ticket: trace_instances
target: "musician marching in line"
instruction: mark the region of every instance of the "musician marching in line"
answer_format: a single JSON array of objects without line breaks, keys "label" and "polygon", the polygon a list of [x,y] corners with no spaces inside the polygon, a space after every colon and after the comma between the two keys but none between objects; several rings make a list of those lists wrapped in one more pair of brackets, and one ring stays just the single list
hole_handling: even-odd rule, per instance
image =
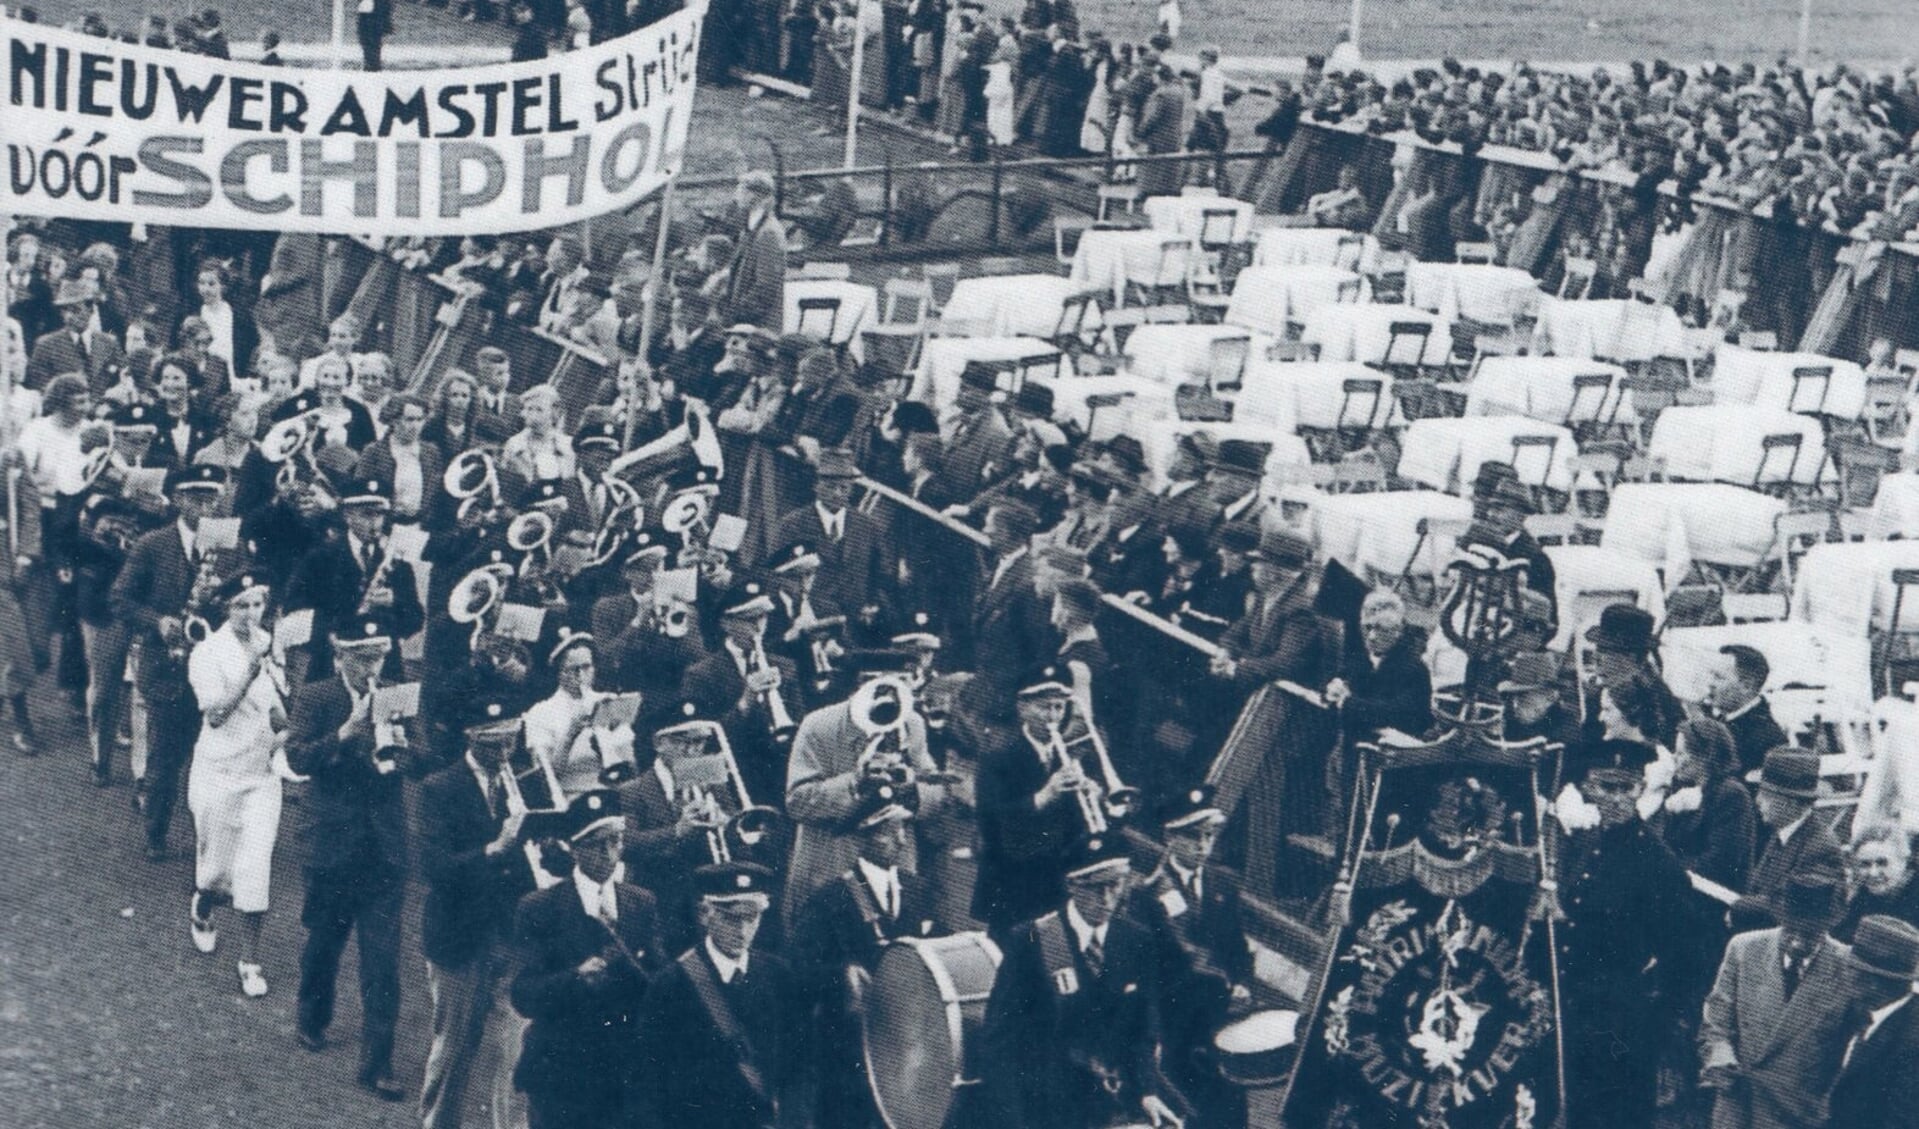
[{"label": "musician marching in line", "polygon": [[726,594],[720,617],[722,645],[683,675],[679,697],[699,703],[701,714],[720,719],[750,794],[757,797],[781,794],[788,750],[798,712],[797,698],[798,676],[792,662],[767,651],[764,640],[767,622],[774,606],[763,583],[756,579],[744,579]]},{"label": "musician marching in line", "polygon": [[668,965],[655,982],[641,1026],[641,1060],[648,1067],[638,1089],[648,1126],[726,1126],[730,1129],[784,1129],[804,1125],[807,1112],[800,1088],[804,1060],[797,1043],[797,1009],[791,972],[780,957],[752,946],[772,902],[773,872],[753,862],[732,862],[699,868],[695,875],[702,939]]},{"label": "musician marching in line", "polygon": [[556,677],[557,687],[552,695],[529,709],[525,716],[525,742],[529,751],[544,758],[553,766],[565,795],[571,797],[600,786],[602,762],[585,749],[583,755],[575,756],[575,740],[590,727],[597,706],[610,695],[594,687],[597,650],[593,636],[586,632],[572,632],[562,626],[560,640],[547,656],[548,667]]},{"label": "musician marching in line", "polygon": [[649,887],[658,899],[662,934],[669,952],[681,950],[697,938],[696,904],[691,877],[694,870],[713,861],[708,844],[713,814],[699,797],[689,796],[689,786],[676,775],[683,761],[711,754],[709,743],[717,725],[699,718],[697,704],[685,700],[651,735],[654,757],[650,767],[618,786],[626,825],[626,860],[630,867],[648,876]]},{"label": "musician marching in line", "polygon": [[768,561],[774,606],[767,629],[776,652],[789,659],[804,676],[802,699],[809,709],[840,700],[848,684],[841,660],[845,655],[846,626],[842,608],[818,592],[817,582],[821,572],[821,557],[815,545],[802,539],[779,549]]},{"label": "musician marching in line", "polygon": [[162,861],[167,855],[167,836],[183,770],[187,765],[202,722],[186,676],[187,643],[183,620],[197,597],[209,596],[214,579],[197,540],[202,521],[217,505],[227,477],[223,468],[203,465],[168,472],[166,490],[177,517],[173,523],[144,535],[134,544],[110,593],[115,617],[131,626],[143,649],[135,684],[147,707],[144,809],[148,859]]},{"label": "musician marching in line", "polygon": [[909,866],[915,814],[905,796],[883,781],[861,779],[857,805],[846,823],[857,849],[854,865],[814,892],[797,912],[792,930],[791,957],[804,1009],[809,1018],[808,1037],[814,1053],[813,1074],[819,1090],[814,1122],[818,1126],[871,1126],[878,1122],[862,1053],[860,1017],[872,991],[871,976],[885,947],[901,937],[928,937],[947,933],[937,915],[935,890]]},{"label": "musician marching in line", "polygon": [[1019,922],[1032,919],[1060,900],[1062,863],[1073,840],[1087,830],[1071,800],[1089,778],[1075,756],[1057,739],[1067,717],[1070,692],[1057,667],[1043,666],[1022,678],[1017,694],[1018,732],[983,756],[977,785],[981,849],[973,913],[997,938]]},{"label": "musician marching in line", "polygon": [[195,889],[189,911],[191,935],[197,950],[211,954],[217,942],[211,911],[224,902],[241,915],[245,937],[237,968],[242,994],[258,998],[269,990],[260,961],[260,938],[269,903],[272,857],[279,830],[282,796],[278,766],[284,767],[287,717],[284,707],[284,675],[271,652],[271,634],[264,625],[269,589],[252,574],[244,572],[223,582],[213,595],[213,605],[224,608],[225,622],[191,651],[188,678],[203,716],[186,793],[196,830]]},{"label": "musician marching in line", "polygon": [[569,880],[524,896],[517,910],[515,932],[522,963],[510,989],[513,1006],[530,1021],[514,1080],[527,1096],[530,1129],[591,1129],[640,1124],[629,1107],[643,1057],[635,1052],[651,980],[661,961],[655,898],[650,892],[628,882],[622,857],[624,824],[615,792],[598,788],[576,796],[564,811],[564,829],[573,864]]},{"label": "musician marching in line", "polygon": [[[394,556],[386,534],[392,507],[392,484],[378,478],[351,480],[342,490],[338,501],[345,531],[310,550],[288,583],[287,609],[311,608],[314,613],[313,639],[317,642],[356,616],[379,615],[396,641],[418,633],[425,621],[411,564]],[[324,647],[313,646],[307,672],[308,681],[325,679],[332,667]],[[387,655],[382,677],[397,684],[403,677],[397,644]]]},{"label": "musician marching in line", "polygon": [[1243,929],[1239,887],[1232,877],[1208,866],[1226,816],[1216,805],[1212,787],[1202,784],[1168,797],[1159,813],[1166,854],[1134,891],[1129,916],[1152,929],[1157,940],[1165,1043],[1164,1068],[1170,1081],[1195,1108],[1197,1122],[1205,1126],[1244,1124],[1244,1093],[1220,1078],[1215,1064],[1200,1054],[1233,1013],[1251,1004],[1252,954]]},{"label": "musician marching in line", "polygon": [[287,756],[294,772],[309,776],[307,886],[301,920],[309,932],[301,956],[297,1033],[303,1048],[323,1051],[332,1017],[339,961],[350,934],[357,936],[362,1018],[358,1084],[384,1101],[399,1102],[407,1096],[390,1071],[400,992],[398,964],[408,856],[402,763],[417,743],[411,722],[375,716],[375,700],[380,670],[394,641],[380,617],[361,615],[338,626],[328,640],[334,663],[333,676],[302,686],[294,696]]},{"label": "musician marching in line", "polygon": [[679,685],[685,671],[701,662],[708,653],[690,617],[691,609],[660,597],[657,586],[669,549],[655,541],[651,533],[643,530],[633,536],[632,549],[621,562],[619,575],[625,590],[601,597],[593,606],[590,627],[599,646],[609,689],[643,694],[641,721],[678,720],[659,712],[672,709],[680,700]]},{"label": "musician marching in line", "polygon": [[519,736],[520,719],[501,701],[478,699],[463,722],[465,751],[459,760],[427,777],[419,790],[420,864],[427,888],[422,911],[421,946],[426,958],[432,1032],[420,1102],[422,1129],[459,1129],[467,1083],[474,1069],[492,1058],[491,1102],[497,1114],[511,1090],[511,1075],[519,1053],[519,1023],[506,998],[511,962],[511,930],[517,901],[535,885],[523,851],[525,812],[511,810],[500,776]]},{"label": "musician marching in line", "polygon": [[992,1124],[1012,1129],[1100,1129],[1127,1120],[1159,1126],[1182,1125],[1173,1104],[1178,1098],[1160,1071],[1159,981],[1154,939],[1146,929],[1116,915],[1132,882],[1130,865],[1118,835],[1090,835],[1075,840],[1067,857],[1064,899],[1011,931],[1002,945],[1003,957],[989,997],[981,1039],[981,1080]]}]

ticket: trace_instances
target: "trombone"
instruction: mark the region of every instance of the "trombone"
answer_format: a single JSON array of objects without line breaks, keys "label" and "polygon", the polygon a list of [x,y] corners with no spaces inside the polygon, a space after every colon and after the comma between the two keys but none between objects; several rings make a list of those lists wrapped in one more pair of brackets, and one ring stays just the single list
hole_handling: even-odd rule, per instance
[{"label": "trombone", "polygon": [[[515,732],[513,750],[498,771],[498,779],[507,812],[524,818],[531,816],[553,816],[565,811],[565,798],[555,772],[544,753],[525,745],[522,728]],[[530,836],[522,845],[537,886],[544,888],[558,882],[560,878],[546,864],[541,842]]]},{"label": "trombone", "polygon": [[723,728],[713,722],[690,722],[714,738],[716,753],[683,759],[670,767],[678,789],[684,818],[703,829],[710,859],[717,865],[734,861],[736,850],[750,853],[775,830],[781,817],[775,808],[753,804]]},{"label": "trombone", "polygon": [[[1118,776],[1102,736],[1087,718],[1085,732],[1067,741],[1057,725],[1049,726],[1048,747],[1062,765],[1071,764],[1074,768],[1079,781],[1074,793],[1087,834],[1105,834],[1113,823],[1127,820],[1138,810],[1142,796],[1139,789],[1126,785]],[[1075,750],[1086,743],[1092,746],[1099,768],[1099,780],[1087,776]]]}]

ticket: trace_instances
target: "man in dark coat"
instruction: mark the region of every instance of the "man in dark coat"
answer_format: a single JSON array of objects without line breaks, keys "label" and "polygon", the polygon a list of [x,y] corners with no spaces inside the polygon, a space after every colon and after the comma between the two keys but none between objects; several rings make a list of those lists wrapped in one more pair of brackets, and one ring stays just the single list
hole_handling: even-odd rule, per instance
[{"label": "man in dark coat", "polygon": [[644,1125],[758,1127],[804,1125],[807,1112],[800,1088],[803,1057],[797,1044],[798,1018],[792,974],[778,956],[752,948],[776,882],[772,872],[757,864],[738,862],[700,868],[694,878],[700,894],[699,914],[703,938],[656,977],[643,1022],[636,1066],[637,1100]]},{"label": "man in dark coat", "polygon": [[969,632],[973,647],[972,666],[979,674],[967,691],[965,706],[983,721],[998,722],[1009,712],[1017,678],[1057,652],[1057,645],[1048,622],[1048,611],[1034,588],[1034,567],[1029,546],[1038,521],[1030,508],[1018,501],[996,503],[986,514],[985,531],[992,544],[982,571]]},{"label": "man in dark coat", "polygon": [[1000,480],[1009,468],[1015,437],[992,398],[997,387],[997,369],[991,363],[974,361],[964,366],[954,403],[957,418],[946,440],[937,480],[937,491],[959,505],[970,505],[986,487]]},{"label": "man in dark coat", "polygon": [[1829,1123],[1832,1127],[1873,1126],[1885,1129],[1912,1129],[1919,1124],[1919,1072],[1911,1068],[1919,1059],[1919,1011],[1912,1003],[1912,982],[1919,977],[1919,929],[1898,919],[1875,915],[1862,919],[1852,947],[1851,961],[1858,975],[1859,997],[1855,1003],[1853,1027],[1841,1057],[1843,1064],[1829,1100]]},{"label": "man in dark coat", "polygon": [[[390,555],[386,527],[391,510],[391,485],[379,479],[352,480],[341,492],[340,506],[345,531],[311,550],[297,567],[289,583],[286,605],[289,609],[310,608],[314,613],[314,643],[308,678],[323,679],[331,672],[330,655],[318,644],[342,624],[359,615],[380,615],[394,639],[406,639],[422,629],[425,617],[411,565]],[[396,646],[382,675],[390,682],[400,682],[402,674]]]},{"label": "man in dark coat", "polygon": [[736,239],[722,304],[721,321],[723,325],[752,324],[776,335],[783,330],[784,309],[783,300],[786,263],[786,231],[774,211],[775,188],[771,176],[762,171],[752,170],[742,175],[737,185],[735,200],[745,221]]},{"label": "man in dark coat", "polygon": [[[1190,100],[1185,83],[1170,66],[1160,63],[1155,71],[1156,85],[1146,99],[1134,124],[1132,142],[1136,148],[1149,155],[1173,154],[1181,150],[1185,137],[1185,124]],[[1185,178],[1185,169],[1177,161],[1155,161],[1139,165],[1138,182],[1142,196],[1176,195]]]},{"label": "man in dark coat", "polygon": [[637,533],[632,550],[620,566],[624,590],[601,597],[594,603],[589,624],[606,662],[604,687],[619,692],[642,692],[642,717],[654,718],[677,705],[683,674],[708,656],[698,631],[690,628],[682,635],[668,635],[668,625],[656,600],[654,587],[667,555],[666,546],[655,543],[650,532]]},{"label": "man in dark coat", "polygon": [[1732,734],[1738,757],[1738,770],[1743,774],[1760,768],[1767,753],[1789,743],[1788,737],[1775,720],[1763,691],[1770,676],[1770,664],[1761,651],[1742,644],[1730,644],[1719,649],[1722,660],[1713,671],[1707,703]]},{"label": "man in dark coat", "polygon": [[914,814],[889,785],[863,787],[852,825],[857,841],[856,865],[814,892],[795,916],[790,951],[803,1008],[811,1017],[809,1036],[814,1053],[813,1075],[819,1087],[816,1126],[876,1125],[877,1115],[862,1058],[860,1015],[871,989],[871,977],[886,946],[901,937],[924,937],[944,933],[935,910],[935,891],[916,873],[902,865],[911,841]]},{"label": "man in dark coat", "polygon": [[1028,672],[1019,683],[1016,732],[982,756],[976,794],[981,846],[972,914],[998,936],[1059,900],[1065,852],[1086,827],[1073,797],[1084,769],[1070,753],[1063,760],[1051,742],[1066,718],[1070,691],[1057,667],[1041,667]]},{"label": "man in dark coat", "polygon": [[356,31],[363,55],[363,71],[376,72],[382,70],[382,53],[385,37],[392,33],[391,0],[357,0],[356,11]]},{"label": "man in dark coat", "polygon": [[1421,736],[1431,724],[1431,677],[1421,656],[1424,635],[1406,628],[1404,604],[1390,589],[1379,589],[1366,595],[1360,613],[1363,650],[1347,657],[1340,675],[1326,689],[1327,700],[1344,711],[1344,726],[1349,739],[1370,741],[1383,729],[1394,729],[1412,736]]},{"label": "man in dark coat", "polygon": [[368,617],[340,624],[330,642],[336,665],[332,676],[300,687],[291,706],[287,760],[294,771],[312,778],[306,809],[309,816],[306,896],[301,915],[308,934],[301,955],[297,1032],[304,1048],[317,1052],[326,1046],[325,1033],[333,1017],[335,984],[340,958],[350,934],[357,934],[363,1032],[357,1081],[384,1101],[403,1101],[406,1092],[391,1075],[391,1059],[400,998],[398,963],[406,877],[407,826],[401,762],[418,743],[408,721],[373,716],[373,682],[393,643],[379,619]]},{"label": "man in dark coat", "polygon": [[515,930],[522,963],[510,989],[513,1005],[529,1022],[514,1082],[527,1094],[531,1129],[599,1129],[632,1123],[628,1105],[635,1075],[645,1068],[635,1052],[650,979],[662,964],[654,895],[625,881],[621,860],[623,825],[616,793],[595,789],[574,797],[564,816],[573,865],[568,881],[527,895],[519,904]]},{"label": "man in dark coat", "polygon": [[98,302],[97,291],[89,283],[76,279],[62,280],[54,301],[63,327],[42,334],[33,344],[23,383],[28,389],[42,389],[53,377],[71,372],[84,375],[90,390],[98,394],[114,384],[127,361],[119,341],[103,330],[95,331],[88,329]]},{"label": "man in dark coat", "polygon": [[1117,915],[1130,883],[1130,866],[1117,836],[1084,836],[1073,848],[1066,874],[1066,895],[1043,914],[1018,926],[1002,944],[1004,955],[989,997],[981,1037],[981,1081],[992,1124],[1012,1129],[1094,1129],[1126,1120],[1170,1124],[1169,1086],[1160,1071],[1160,990],[1156,944],[1149,930]]},{"label": "man in dark coat", "polygon": [[771,544],[777,549],[804,543],[821,558],[816,586],[821,596],[858,624],[870,628],[879,620],[888,574],[883,530],[878,520],[851,505],[852,488],[860,472],[849,455],[840,449],[822,450],[814,474],[813,501],[782,515]]},{"label": "man in dark coat", "polygon": [[459,1126],[469,1072],[487,1044],[509,1057],[513,1034],[503,993],[510,958],[509,945],[514,911],[520,898],[533,888],[532,871],[520,849],[524,812],[509,812],[498,776],[518,734],[519,718],[494,701],[475,710],[467,726],[464,758],[424,779],[420,795],[420,865],[427,887],[422,914],[421,939],[432,1003],[432,1036],[421,1096],[422,1125],[427,1129]]},{"label": "man in dark coat", "polygon": [[1597,809],[1597,820],[1580,820],[1561,810],[1559,821],[1575,825],[1559,841],[1559,895],[1566,917],[1556,931],[1567,1094],[1564,1099],[1571,1129],[1604,1129],[1653,1123],[1657,1097],[1659,1052],[1674,1019],[1660,1004],[1674,986],[1686,985],[1703,955],[1697,950],[1701,927],[1693,924],[1694,895],[1680,863],[1638,817],[1636,806],[1653,749],[1638,742],[1610,740],[1582,745],[1570,757],[1564,773],[1586,804]]},{"label": "man in dark coat", "polygon": [[725,730],[746,788],[755,802],[775,804],[784,793],[787,754],[800,713],[798,672],[791,661],[766,649],[763,636],[774,605],[761,582],[748,579],[727,595],[721,616],[722,642],[718,648],[683,674],[678,700],[696,702],[699,716],[718,719]]},{"label": "man in dark coat", "polygon": [[1844,874],[1844,853],[1825,815],[1815,808],[1819,782],[1819,758],[1816,753],[1783,747],[1768,752],[1759,775],[1756,805],[1765,828],[1747,892],[1754,898],[1777,898],[1793,876],[1822,873],[1837,880]]},{"label": "man in dark coat", "polygon": [[1225,816],[1215,805],[1213,788],[1203,784],[1175,794],[1161,805],[1159,816],[1167,853],[1132,895],[1131,917],[1152,929],[1158,941],[1165,1051],[1162,1065],[1174,1087],[1195,1107],[1199,1123],[1229,1125],[1236,1110],[1243,1111],[1244,1092],[1222,1080],[1209,1053],[1212,1035],[1229,1020],[1229,1009],[1250,1003],[1253,958],[1243,925],[1239,888],[1231,876],[1208,865]]},{"label": "man in dark coat", "polygon": [[186,677],[187,644],[182,623],[201,576],[204,552],[197,547],[200,525],[219,501],[226,477],[223,467],[195,466],[170,472],[166,488],[176,513],[176,521],[144,535],[132,546],[108,597],[115,618],[126,625],[143,647],[137,686],[148,708],[147,765],[143,796],[147,855],[152,860],[165,859],[171,815],[201,724],[200,712]]}]

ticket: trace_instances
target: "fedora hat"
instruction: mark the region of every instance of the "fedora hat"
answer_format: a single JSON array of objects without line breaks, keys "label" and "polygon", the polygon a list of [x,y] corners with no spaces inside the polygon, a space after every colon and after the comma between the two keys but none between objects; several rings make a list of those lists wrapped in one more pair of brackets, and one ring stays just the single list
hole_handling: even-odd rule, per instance
[{"label": "fedora hat", "polygon": [[1902,920],[1884,915],[1869,915],[1861,919],[1856,930],[1851,951],[1851,959],[1855,966],[1867,974],[1902,982],[1919,979],[1919,929]]},{"label": "fedora hat", "polygon": [[1302,569],[1312,560],[1313,546],[1310,541],[1288,530],[1279,529],[1263,531],[1256,546],[1250,554],[1252,559],[1292,569]]},{"label": "fedora hat", "polygon": [[1783,924],[1812,925],[1823,929],[1831,925],[1838,916],[1838,889],[1831,876],[1821,873],[1795,874],[1778,896],[1776,917]]},{"label": "fedora hat", "polygon": [[1640,655],[1647,653],[1652,649],[1653,616],[1634,605],[1621,603],[1608,606],[1601,611],[1599,622],[1585,633],[1585,638],[1598,649]]},{"label": "fedora hat", "polygon": [[1756,781],[1760,789],[1784,796],[1809,800],[1817,798],[1820,778],[1818,754],[1786,746],[1767,751]]}]

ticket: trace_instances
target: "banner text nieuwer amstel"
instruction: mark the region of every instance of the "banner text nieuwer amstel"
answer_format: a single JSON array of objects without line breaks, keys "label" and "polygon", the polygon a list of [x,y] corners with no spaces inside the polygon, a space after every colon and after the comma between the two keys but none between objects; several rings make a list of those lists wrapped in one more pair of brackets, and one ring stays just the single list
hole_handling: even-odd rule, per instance
[{"label": "banner text nieuwer amstel", "polygon": [[0,210],[11,214],[105,218],[161,224],[319,232],[444,235],[511,232],[554,226],[621,209],[649,194],[678,169],[688,129],[704,0],[617,40],[533,62],[441,70],[368,73],[265,67],[131,45],[1,18],[7,73],[0,128],[7,152],[7,197]]}]

